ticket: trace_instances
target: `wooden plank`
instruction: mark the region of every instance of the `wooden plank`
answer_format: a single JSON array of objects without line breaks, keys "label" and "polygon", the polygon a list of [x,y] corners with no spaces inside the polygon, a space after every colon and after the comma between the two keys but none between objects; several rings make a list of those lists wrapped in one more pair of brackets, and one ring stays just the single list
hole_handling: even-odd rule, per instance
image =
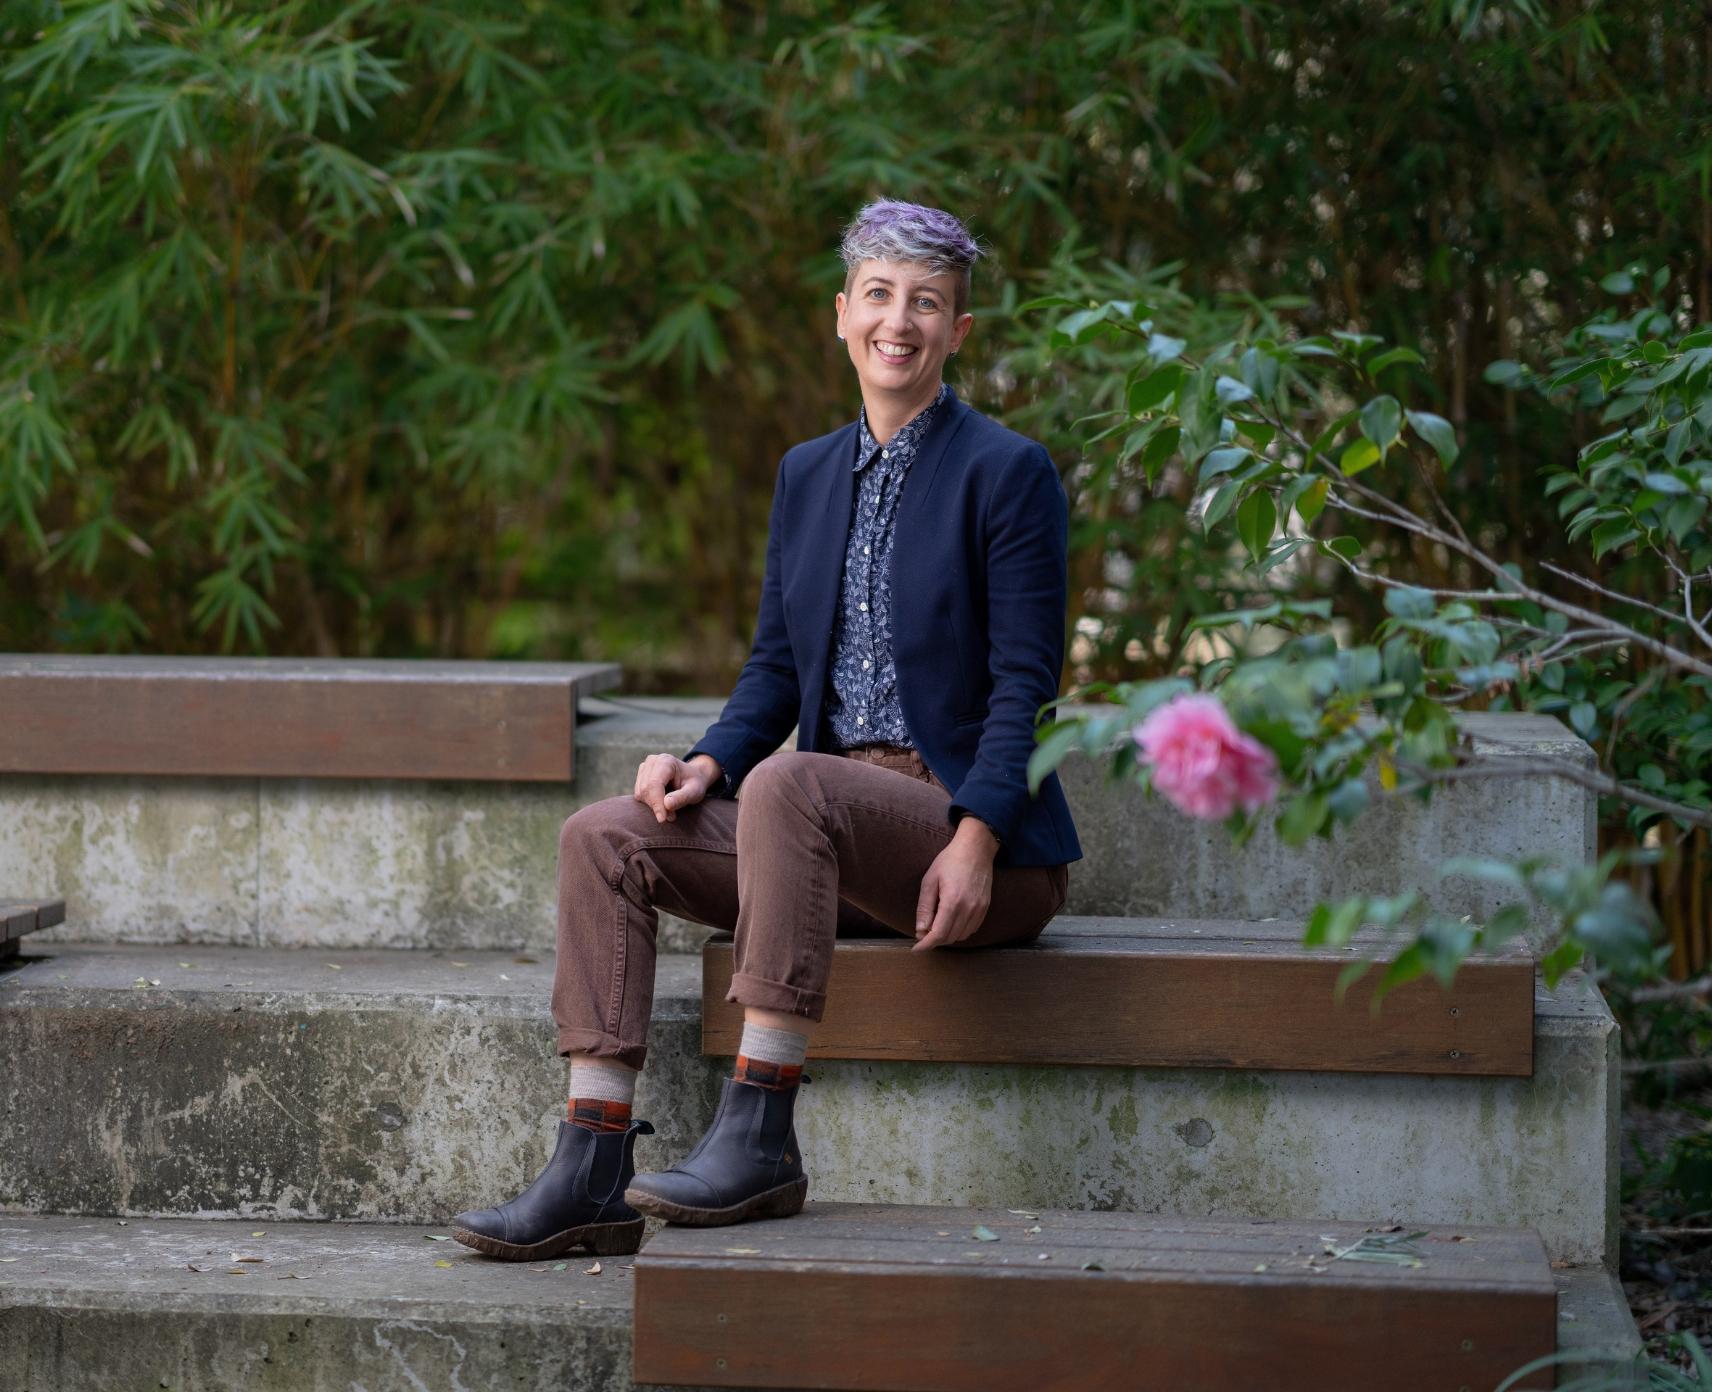
[{"label": "wooden plank", "polygon": [[16,773],[568,781],[574,776],[576,699],[618,685],[622,674],[615,664],[571,663],[428,662],[380,660],[59,657],[0,654],[0,772]]},{"label": "wooden plank", "polygon": [[[1053,927],[1026,946],[914,953],[911,940],[851,939],[836,942],[826,1009],[810,1046],[810,1057],[950,1062],[1237,1068],[1497,1076],[1532,1076],[1535,963],[1523,950],[1468,958],[1448,994],[1434,978],[1420,978],[1387,994],[1372,1014],[1373,989],[1383,969],[1375,966],[1336,1003],[1334,984],[1353,954],[1300,947],[1300,923],[1277,924],[1248,941],[1223,934],[1234,925],[1213,923],[1206,937],[1190,936],[1193,920],[1100,920],[1068,920],[1069,932]],[[742,1007],[726,999],[732,975],[732,939],[719,933],[703,947],[702,1045],[704,1054],[734,1055],[741,1035]]]},{"label": "wooden plank", "polygon": [[[637,1382],[673,1385],[989,1392],[1043,1388],[1180,1389],[1287,1392],[1494,1386],[1515,1367],[1555,1349],[1557,1296],[1543,1245],[1533,1229],[1458,1228],[1416,1223],[1418,1267],[1329,1256],[1385,1234],[1368,1225],[1337,1221],[1195,1220],[1188,1227],[1200,1241],[1229,1240],[1229,1249],[1190,1245],[1181,1221],[1131,1213],[1094,1214],[1041,1210],[1042,1235],[1019,1234],[1017,1217],[999,1210],[810,1203],[798,1217],[713,1229],[666,1226],[639,1252],[635,1266],[634,1376]],[[1070,1247],[1051,1235],[1073,1226],[1087,1241]],[[999,1235],[992,1243],[966,1239],[975,1223]],[[1522,1386],[1550,1387],[1549,1370]]]},{"label": "wooden plank", "polygon": [[64,900],[4,898],[0,896],[0,961],[10,960],[18,954],[21,937],[29,933],[64,922]]}]

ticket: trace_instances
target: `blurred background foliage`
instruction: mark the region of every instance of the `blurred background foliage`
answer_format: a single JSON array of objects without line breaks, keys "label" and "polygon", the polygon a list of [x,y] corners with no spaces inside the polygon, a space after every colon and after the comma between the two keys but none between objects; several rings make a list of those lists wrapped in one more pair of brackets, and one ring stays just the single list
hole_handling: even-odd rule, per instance
[{"label": "blurred background foliage", "polygon": [[[748,652],[773,473],[785,447],[851,419],[859,398],[832,324],[838,232],[864,199],[882,194],[944,205],[964,216],[992,251],[976,273],[977,329],[953,379],[968,400],[1052,446],[1073,499],[1070,684],[1171,673],[1184,662],[1195,614],[1254,603],[1257,579],[1190,522],[1182,469],[1148,491],[1079,425],[1119,373],[1053,350],[1017,304],[1042,290],[1145,299],[1186,340],[1361,328],[1422,349],[1409,395],[1456,425],[1464,452],[1446,495],[1471,534],[1499,558],[1575,562],[1543,482],[1592,433],[1571,414],[1487,376],[1494,360],[1541,361],[1610,294],[1598,282],[1635,262],[1671,268],[1657,296],[1697,322],[1712,318],[1712,37],[1701,4],[1453,0],[1297,5],[1195,0],[954,6],[675,3],[229,3],[0,1],[0,649],[614,659],[634,692],[725,691]],[[1449,556],[1385,533],[1363,538],[1367,563],[1427,586],[1469,582]],[[1382,620],[1381,598],[1329,565],[1272,580],[1327,595],[1360,633]],[[1622,591],[1654,583],[1609,553],[1593,577]]]}]

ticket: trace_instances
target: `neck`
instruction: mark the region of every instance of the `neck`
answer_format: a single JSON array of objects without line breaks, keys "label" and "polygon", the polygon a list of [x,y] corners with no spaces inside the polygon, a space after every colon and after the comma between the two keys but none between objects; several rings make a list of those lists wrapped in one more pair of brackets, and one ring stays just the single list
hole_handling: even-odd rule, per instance
[{"label": "neck", "polygon": [[939,393],[942,383],[936,381],[910,398],[890,393],[882,395],[863,389],[863,402],[869,430],[880,444],[887,445],[901,428],[933,402]]}]

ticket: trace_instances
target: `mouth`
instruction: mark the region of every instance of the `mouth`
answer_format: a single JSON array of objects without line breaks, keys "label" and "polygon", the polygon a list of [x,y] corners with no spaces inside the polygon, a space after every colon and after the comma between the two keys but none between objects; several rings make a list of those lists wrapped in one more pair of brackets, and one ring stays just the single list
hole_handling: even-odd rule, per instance
[{"label": "mouth", "polygon": [[882,340],[875,340],[872,345],[882,359],[889,362],[900,363],[907,361],[919,352],[919,348],[914,345],[900,344]]}]

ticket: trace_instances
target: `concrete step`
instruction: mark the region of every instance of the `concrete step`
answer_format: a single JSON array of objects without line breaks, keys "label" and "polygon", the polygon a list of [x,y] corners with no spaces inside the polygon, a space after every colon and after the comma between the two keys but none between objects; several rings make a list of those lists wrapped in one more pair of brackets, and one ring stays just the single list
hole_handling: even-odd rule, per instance
[{"label": "concrete step", "polygon": [[[208,1214],[433,1221],[516,1192],[543,1164],[565,1086],[547,1011],[550,965],[501,953],[390,953],[64,946],[0,976],[0,1209],[121,1214]],[[1460,1077],[1208,1067],[1119,1067],[830,1060],[812,1062],[796,1115],[812,1193],[823,1200],[1120,1210],[1200,1216],[1216,1213],[1537,1226],[1553,1260],[1616,1261],[1619,1031],[1601,995],[1577,972],[1549,993],[1537,983],[1531,1077]],[[660,1130],[637,1145],[639,1167],[659,1169],[680,1158],[708,1124],[730,1058],[701,1055],[699,959],[660,960],[649,1052],[636,1110]]]},{"label": "concrete step", "polygon": [[[500,1388],[515,1392],[629,1392],[635,1257],[603,1260],[600,1274],[589,1274],[587,1257],[535,1264],[495,1263],[447,1242],[426,1241],[445,1229],[382,1225],[232,1221],[0,1217],[0,1383],[10,1392],[75,1392],[96,1388],[171,1388],[175,1392],[289,1392],[358,1388],[373,1392]],[[1629,1362],[1641,1345],[1617,1282],[1601,1266],[1556,1268],[1559,1346],[1603,1367]],[[232,1263],[232,1254],[263,1257],[260,1263]],[[735,1241],[763,1225],[729,1230]]]},{"label": "concrete step", "polygon": [[[68,901],[68,923],[53,934],[62,940],[324,947],[543,948],[552,943],[558,830],[569,813],[594,800],[631,794],[637,764],[651,752],[687,750],[720,713],[722,698],[585,698],[576,724],[576,781],[563,785],[401,781],[16,775],[0,781],[0,878]],[[1185,818],[1160,799],[1145,800],[1133,784],[1109,781],[1105,764],[1076,756],[1060,770],[1086,855],[1072,867],[1068,913],[1221,918],[1304,917],[1322,897],[1423,887],[1453,913],[1484,913],[1505,897],[1488,883],[1437,880],[1437,864],[1448,856],[1549,854],[1578,864],[1595,856],[1595,794],[1555,779],[1476,779],[1441,789],[1426,806],[1412,798],[1381,799],[1357,824],[1299,849],[1281,845],[1268,825],[1238,849],[1220,827]],[[1554,718],[1518,713],[1467,713],[1458,718],[1480,758],[1547,757],[1592,762],[1593,752]],[[707,930],[666,919],[667,947],[692,950]]]}]

